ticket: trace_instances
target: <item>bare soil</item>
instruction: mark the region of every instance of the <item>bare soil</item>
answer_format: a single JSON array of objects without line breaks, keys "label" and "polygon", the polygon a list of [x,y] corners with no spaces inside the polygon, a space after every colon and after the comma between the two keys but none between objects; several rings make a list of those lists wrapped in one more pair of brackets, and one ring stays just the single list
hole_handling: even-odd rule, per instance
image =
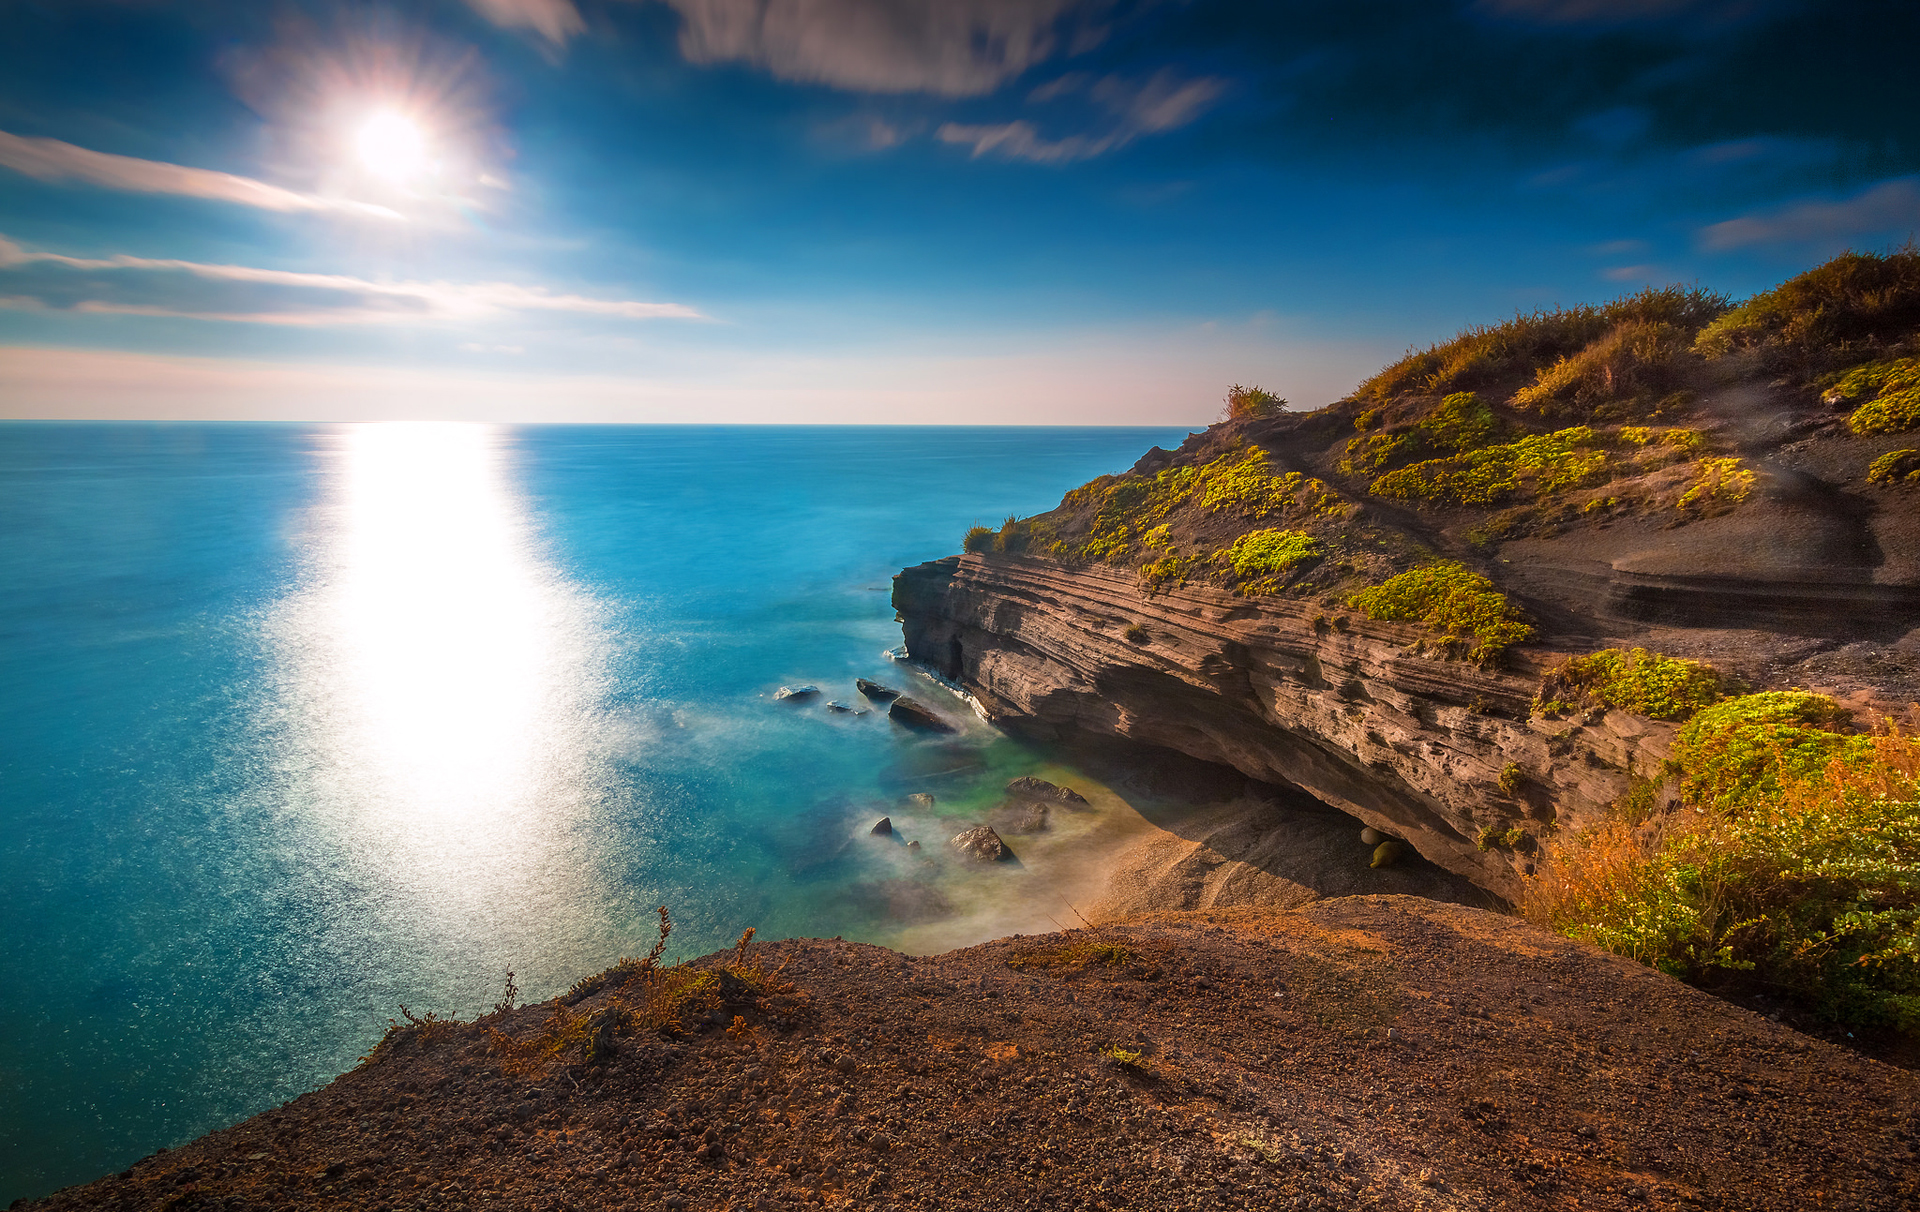
[{"label": "bare soil", "polygon": [[[795,989],[776,1001],[746,994],[681,1035],[619,1035],[597,1064],[578,1051],[523,1068],[488,1033],[527,1040],[542,1031],[554,1003],[397,1032],[370,1062],[290,1104],[30,1207],[150,1209],[1006,1209],[1906,1209],[1920,1206],[1920,1077],[1808,1037],[1632,963],[1483,910],[1402,896],[1351,896],[1284,910],[1243,908],[1142,915],[1095,931],[1011,938],[924,959],[830,939],[753,946]],[[570,1011],[590,1014],[603,992]]]}]

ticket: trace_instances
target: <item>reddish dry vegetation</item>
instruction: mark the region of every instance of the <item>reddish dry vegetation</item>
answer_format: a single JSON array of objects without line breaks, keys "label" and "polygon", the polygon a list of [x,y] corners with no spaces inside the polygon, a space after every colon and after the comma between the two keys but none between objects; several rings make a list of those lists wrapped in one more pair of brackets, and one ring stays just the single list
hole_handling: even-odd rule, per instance
[{"label": "reddish dry vegetation", "polygon": [[[568,1008],[551,1002],[466,1023],[402,1027],[362,1067],[283,1107],[34,1206],[56,1208],[963,1209],[1563,1209],[1567,1208],[1902,1209],[1920,1206],[1920,1077],[1813,1040],[1630,962],[1483,911],[1401,897],[1349,897],[1286,912],[1239,910],[1150,915],[1098,931],[1009,939],[926,959],[839,941],[795,940],[707,958],[721,1001],[660,1026],[628,1014],[606,1032],[573,1029],[622,994],[609,980]],[[775,979],[721,981],[718,971],[743,961]]]}]

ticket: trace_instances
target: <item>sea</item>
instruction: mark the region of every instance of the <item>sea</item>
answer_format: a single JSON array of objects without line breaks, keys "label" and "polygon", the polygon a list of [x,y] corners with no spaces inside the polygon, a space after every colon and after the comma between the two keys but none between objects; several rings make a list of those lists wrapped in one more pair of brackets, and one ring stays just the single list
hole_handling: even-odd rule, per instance
[{"label": "sea", "polygon": [[[739,937],[843,936],[923,953],[1070,920],[1088,823],[1021,844],[1022,863],[983,871],[928,856],[990,808],[1010,778],[1031,773],[1105,794],[1069,757],[1001,734],[929,675],[898,661],[890,577],[902,567],[957,552],[965,528],[1052,508],[1065,490],[1185,436],[1167,429],[155,424],[0,423],[0,1204],[91,1179],[286,1101],[353,1067],[401,1013],[475,1016],[500,999],[509,970],[524,1000],[540,1000],[654,942],[659,905],[671,913],[670,957],[699,956]],[[862,676],[909,693],[957,723],[948,737],[907,732],[854,689]],[[821,693],[783,701],[778,690],[804,684]]]}]

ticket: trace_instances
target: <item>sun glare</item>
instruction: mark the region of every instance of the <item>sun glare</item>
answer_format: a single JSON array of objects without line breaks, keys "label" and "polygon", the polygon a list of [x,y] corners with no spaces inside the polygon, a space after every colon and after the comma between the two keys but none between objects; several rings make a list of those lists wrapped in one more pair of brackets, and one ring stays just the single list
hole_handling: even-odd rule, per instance
[{"label": "sun glare", "polygon": [[429,150],[427,136],[418,123],[402,114],[388,110],[376,113],[362,122],[355,134],[354,146],[361,164],[375,175],[392,182],[403,183],[417,179],[425,174],[429,166]]}]

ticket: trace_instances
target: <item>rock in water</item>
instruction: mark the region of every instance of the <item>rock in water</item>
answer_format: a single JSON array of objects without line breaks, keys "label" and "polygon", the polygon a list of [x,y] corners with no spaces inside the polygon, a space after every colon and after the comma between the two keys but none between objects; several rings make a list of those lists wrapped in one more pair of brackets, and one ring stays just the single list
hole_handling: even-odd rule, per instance
[{"label": "rock in water", "polygon": [[919,793],[912,793],[905,797],[908,803],[919,808],[931,809],[935,806],[936,800],[934,794],[921,792]]},{"label": "rock in water", "polygon": [[1011,850],[990,826],[981,825],[957,835],[949,840],[949,846],[961,855],[975,862],[997,862],[1010,860],[1015,857]]},{"label": "rock in water", "polygon": [[989,820],[995,828],[1009,834],[1019,835],[1039,833],[1049,829],[1049,804],[1043,801],[1014,799],[1010,798],[993,811]]},{"label": "rock in water", "polygon": [[817,686],[808,685],[782,686],[776,691],[774,698],[778,701],[782,700],[801,701],[817,696],[820,692]]},{"label": "rock in water", "polygon": [[1370,868],[1382,869],[1392,867],[1404,857],[1408,849],[1404,843],[1396,840],[1386,840],[1375,847]]},{"label": "rock in water", "polygon": [[1061,804],[1073,812],[1090,808],[1089,802],[1078,792],[1029,775],[1009,781],[1006,788],[1009,796],[1017,799]]},{"label": "rock in water", "polygon": [[890,817],[882,817],[870,828],[870,834],[876,836],[891,836],[893,832]]},{"label": "rock in water", "polygon": [[864,696],[871,700],[884,701],[895,699],[901,697],[901,692],[860,677],[856,682],[856,689]]},{"label": "rock in water", "polygon": [[1360,838],[1364,845],[1376,846],[1391,839],[1388,836],[1371,827],[1366,827],[1361,831]]},{"label": "rock in water", "polygon": [[867,714],[866,709],[857,709],[845,703],[837,701],[829,701],[826,705],[828,711],[835,713],[845,713],[859,715]]},{"label": "rock in water", "polygon": [[920,731],[951,733],[957,730],[930,709],[910,698],[902,696],[895,699],[889,711],[890,718],[903,726]]}]

